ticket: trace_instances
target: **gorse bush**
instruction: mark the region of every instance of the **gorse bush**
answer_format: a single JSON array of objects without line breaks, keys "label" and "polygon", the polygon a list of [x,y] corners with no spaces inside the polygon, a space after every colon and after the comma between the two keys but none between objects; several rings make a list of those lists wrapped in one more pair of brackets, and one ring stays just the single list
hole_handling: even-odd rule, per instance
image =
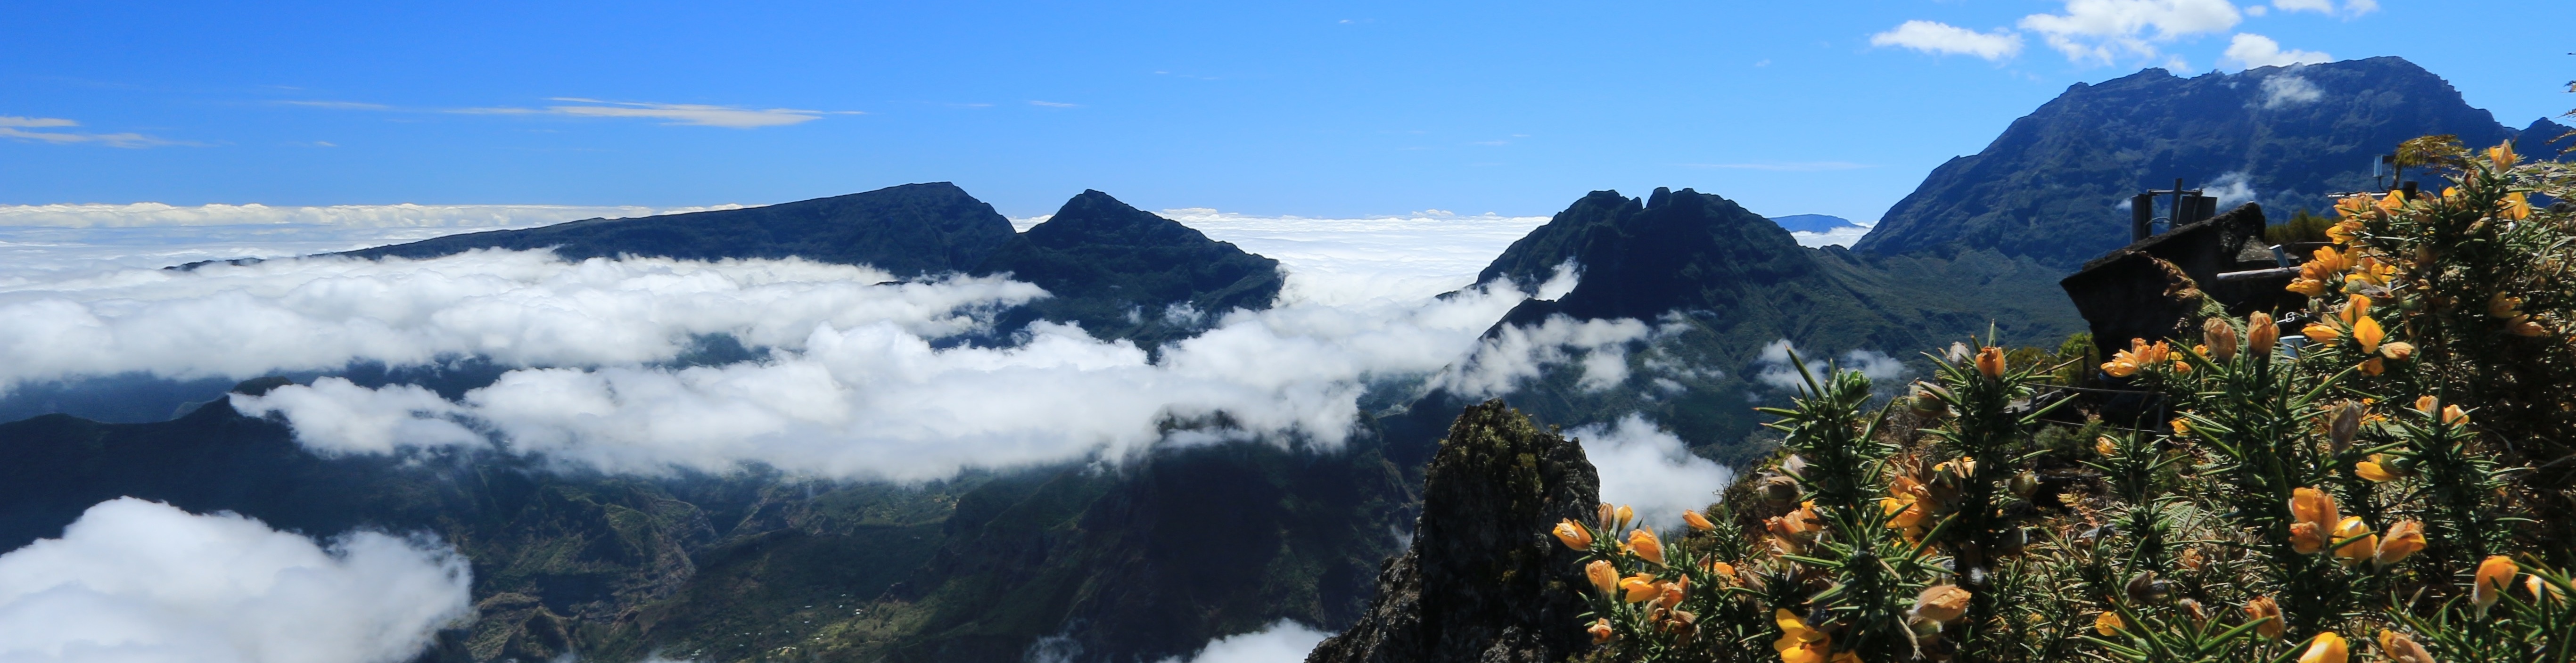
[{"label": "gorse bush", "polygon": [[2576,172],[2558,163],[2524,164],[2507,146],[2471,153],[2439,140],[2409,144],[2451,181],[2442,191],[2347,198],[2289,290],[2306,296],[2305,307],[2235,316],[2204,299],[2196,339],[2138,339],[2098,364],[2120,397],[2061,399],[2065,357],[1954,346],[1909,396],[1874,405],[1869,379],[1848,370],[1809,376],[1793,407],[1773,410],[1782,452],[1707,511],[1684,513],[1688,529],[1656,533],[1616,505],[1557,524],[1553,536],[1583,553],[1590,621],[1598,660],[1823,663],[1918,661],[2400,661],[2410,663],[2576,661],[2576,589],[2562,570],[2576,563],[2576,459],[2576,280],[2576,215],[2533,207],[2534,195],[2569,200]]}]

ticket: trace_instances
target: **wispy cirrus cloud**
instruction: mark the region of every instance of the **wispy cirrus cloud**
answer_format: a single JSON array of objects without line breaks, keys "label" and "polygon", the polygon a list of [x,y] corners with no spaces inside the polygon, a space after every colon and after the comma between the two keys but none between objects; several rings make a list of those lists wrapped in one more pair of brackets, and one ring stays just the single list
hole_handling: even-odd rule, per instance
[{"label": "wispy cirrus cloud", "polygon": [[708,126],[744,129],[801,124],[830,115],[865,114],[861,111],[828,111],[782,108],[759,109],[722,105],[610,101],[573,97],[556,97],[548,100],[568,103],[539,108],[495,107],[457,109],[446,112],[469,114],[532,115],[556,115],[582,117],[639,118],[668,120],[662,124],[682,126]]},{"label": "wispy cirrus cloud", "polygon": [[1678,165],[1692,168],[1757,170],[1795,172],[1814,172],[1862,169],[1876,167],[1875,165],[1838,161],[1819,161],[1817,162],[1760,162],[1738,163],[1687,163]]},{"label": "wispy cirrus cloud", "polygon": [[57,130],[49,131],[28,129],[65,129],[82,126],[77,121],[61,118],[0,116],[0,137],[13,138],[18,140],[59,144],[93,143],[113,147],[130,149],[193,144],[181,141],[174,141],[133,132],[99,134]]},{"label": "wispy cirrus cloud", "polygon": [[1031,105],[1049,108],[1079,108],[1083,106],[1082,104],[1036,100],[1031,100],[1026,103]]}]

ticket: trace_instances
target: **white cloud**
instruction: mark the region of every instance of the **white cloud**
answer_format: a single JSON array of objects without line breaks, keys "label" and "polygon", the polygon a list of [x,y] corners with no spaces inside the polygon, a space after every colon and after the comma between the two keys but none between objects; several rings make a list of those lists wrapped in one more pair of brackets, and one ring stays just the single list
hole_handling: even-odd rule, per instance
[{"label": "white cloud", "polygon": [[1600,474],[1602,502],[1634,506],[1642,519],[1658,528],[1680,527],[1682,511],[1700,509],[1717,500],[1718,493],[1734,480],[1733,471],[1692,453],[1678,437],[1633,413],[1611,425],[1593,424],[1565,431],[1568,436],[1580,439],[1587,458]]},{"label": "white cloud", "polygon": [[283,371],[335,369],[357,359],[415,366],[454,356],[477,355],[518,366],[631,364],[667,360],[681,352],[695,335],[730,333],[749,345],[797,348],[820,323],[850,330],[879,323],[934,338],[976,329],[979,309],[1025,302],[1043,294],[1036,286],[993,278],[960,278],[928,283],[872,285],[895,279],[879,270],[790,259],[708,263],[659,259],[562,261],[543,251],[516,252],[486,250],[429,260],[318,258],[277,260],[246,266],[212,265],[194,271],[126,270],[73,278],[0,285],[0,389],[28,381],[145,371],[170,378],[223,377],[242,379]]},{"label": "white cloud", "polygon": [[2274,0],[2271,6],[2285,12],[2308,11],[2351,18],[2376,11],[2379,7],[2377,0],[2347,0],[2338,8],[2332,0]]},{"label": "white cloud", "polygon": [[[1419,300],[1474,284],[1476,275],[1511,243],[1550,220],[1543,216],[1460,215],[1440,210],[1427,210],[1404,216],[1357,218],[1260,217],[1200,208],[1166,209],[1159,214],[1251,252],[1279,260],[1288,273],[1282,301],[1337,305]],[[1013,220],[1025,230],[1046,217]]]},{"label": "white cloud", "polygon": [[2277,75],[2264,80],[2263,87],[2265,97],[2262,106],[2267,109],[2291,106],[2315,101],[2322,98],[2324,92],[2302,76],[2292,75]]},{"label": "white cloud", "polygon": [[[988,325],[991,311],[1043,295],[1031,284],[972,278],[890,285],[883,271],[795,260],[703,262],[644,259],[561,262],[545,252],[481,251],[428,260],[279,259],[253,265],[97,271],[66,277],[0,277],[0,384],[145,371],[168,377],[247,377],[376,361],[405,366],[475,355],[520,368],[454,402],[407,385],[370,390],[333,378],[234,400],[237,409],[284,417],[308,446],[329,453],[378,453],[410,447],[501,446],[579,466],[654,474],[678,466],[722,471],[749,460],[816,475],[903,480],[938,478],[966,467],[996,467],[1122,455],[1159,443],[1255,438],[1330,447],[1350,434],[1364,392],[1441,384],[1490,395],[1510,390],[1551,363],[1573,363],[1586,389],[1627,382],[1629,341],[1651,339],[1656,329],[1636,320],[1552,320],[1480,338],[1525,293],[1476,287],[1437,301],[1432,296],[1464,286],[1491,255],[1545,219],[1424,213],[1416,218],[1329,220],[1248,217],[1205,212],[1182,219],[1285,260],[1289,292],[1269,311],[1179,311],[1214,321],[1212,330],[1149,353],[1123,342],[1104,342],[1069,326],[1035,325],[1005,347],[969,347],[941,341]],[[756,362],[682,369],[663,365],[704,334],[729,334],[770,353]],[[167,219],[55,220],[51,223],[129,224],[137,234],[197,228],[193,215]],[[1540,293],[1560,297],[1576,279],[1569,264]],[[1170,423],[1227,425],[1165,435]]]},{"label": "white cloud", "polygon": [[1049,108],[1078,108],[1083,106],[1081,104],[1035,100],[1031,100],[1026,103],[1031,105]]},{"label": "white cloud", "polygon": [[[634,320],[702,320],[703,329],[721,328],[725,314],[753,327],[734,333],[776,348],[765,361],[677,370],[614,362],[557,361],[606,367],[518,369],[448,405],[398,387],[370,391],[332,380],[233,398],[237,409],[282,414],[307,446],[334,452],[381,452],[391,440],[402,445],[480,444],[461,435],[463,427],[492,432],[513,450],[609,471],[658,473],[675,466],[720,471],[749,460],[814,475],[907,481],[941,478],[970,467],[1011,467],[1101,455],[1116,458],[1165,440],[1164,423],[1227,420],[1229,428],[1184,433],[1180,441],[1259,438],[1337,446],[1352,432],[1360,396],[1374,383],[1433,373],[1478,349],[1480,333],[1525,296],[1517,291],[1476,289],[1439,301],[1350,306],[1289,304],[1261,312],[1227,312],[1209,332],[1165,346],[1158,361],[1127,342],[1103,342],[1069,326],[1039,324],[1011,347],[935,347],[931,340],[963,329],[974,321],[951,310],[1024,295],[1025,284],[962,280],[904,286],[930,305],[889,309],[886,302],[830,296],[825,284],[799,279],[787,291],[822,291],[816,298],[788,297],[762,311],[645,312],[634,304],[699,299],[695,305],[737,310],[745,297],[726,288],[698,298],[668,291],[566,317],[605,320],[521,338],[578,338],[636,356],[671,353],[649,324],[636,331]],[[1605,337],[1622,338],[1620,322],[1558,323],[1534,335],[1555,342],[1513,345],[1566,360],[1565,347]],[[547,290],[497,309],[540,310],[604,296]],[[791,340],[773,332],[801,322],[810,332]],[[872,309],[879,312],[819,320],[817,313]],[[594,260],[581,270],[616,272],[617,263]],[[482,318],[471,314],[425,316],[416,312],[390,318]],[[564,324],[535,319],[504,332]],[[1494,364],[1534,366],[1528,358],[1497,358]],[[874,276],[848,279],[864,291]]]},{"label": "white cloud", "polygon": [[1822,232],[1792,231],[1792,236],[1802,246],[1817,248],[1833,245],[1850,246],[1866,236],[1872,227],[1841,227]]},{"label": "white cloud", "polygon": [[1828,379],[1832,370],[1856,371],[1871,379],[1876,386],[1885,386],[1903,378],[1907,371],[1903,363],[1881,352],[1872,350],[1853,350],[1844,354],[1838,362],[1815,358],[1809,353],[1799,352],[1788,339],[1780,339],[1766,345],[1756,361],[1755,380],[1778,389],[1795,392],[1806,389],[1806,377],[1799,372],[1799,365],[1791,361],[1793,354],[1802,359],[1807,372],[1821,383]]},{"label": "white cloud", "polygon": [[0,137],[58,144],[94,143],[121,148],[142,148],[189,144],[131,132],[102,134],[61,131],[26,131],[32,128],[67,128],[81,126],[78,121],[60,118],[43,118],[8,116],[0,116]]},{"label": "white cloud", "polygon": [[[2232,37],[2230,44],[2222,55],[2224,59],[2241,65],[2246,68],[2324,63],[2332,61],[2332,56],[2323,52],[2299,50],[2284,50],[2278,42],[2263,35],[2248,33],[2238,33]],[[2299,84],[2305,85],[2307,81],[2297,80]]]},{"label": "white cloud", "polygon": [[1160,663],[1301,663],[1322,640],[1332,635],[1289,620],[1282,620],[1260,631],[1218,638],[1209,642],[1202,650],[1185,660],[1177,656],[1165,659]]},{"label": "white cloud", "polygon": [[2256,200],[2258,193],[2251,187],[2249,175],[2243,171],[2231,171],[2211,180],[2203,187],[2205,194],[2217,198],[2219,211],[2224,212],[2238,205]]},{"label": "white cloud", "polygon": [[2076,63],[2095,62],[2108,65],[2123,54],[2149,60],[2161,54],[2157,45],[2200,34],[2220,32],[2233,27],[2243,20],[2237,8],[2227,0],[2066,0],[2064,14],[2032,14],[2021,19],[2019,27],[2041,34],[2046,42]]},{"label": "white cloud", "polygon": [[856,111],[827,111],[781,108],[759,109],[717,105],[611,101],[572,97],[557,97],[549,100],[571,103],[544,107],[540,109],[505,107],[460,109],[452,112],[471,114],[546,114],[588,117],[644,118],[669,120],[665,125],[710,126],[732,128],[751,128],[794,125],[818,119],[831,114],[863,114]]},{"label": "white cloud", "polygon": [[57,539],[41,540],[0,557],[0,660],[241,663],[388,663],[410,659],[430,643],[434,631],[470,614],[469,570],[465,560],[444,545],[363,531],[338,538],[327,548],[301,536],[272,530],[258,521],[228,514],[196,516],[163,504],[124,497],[92,506]]},{"label": "white cloud", "polygon": [[1897,46],[1934,54],[1966,54],[1992,61],[1999,61],[2017,55],[2024,42],[2019,35],[2006,30],[1984,33],[1929,20],[1910,20],[1891,30],[1872,35],[1869,42],[1875,46]]}]

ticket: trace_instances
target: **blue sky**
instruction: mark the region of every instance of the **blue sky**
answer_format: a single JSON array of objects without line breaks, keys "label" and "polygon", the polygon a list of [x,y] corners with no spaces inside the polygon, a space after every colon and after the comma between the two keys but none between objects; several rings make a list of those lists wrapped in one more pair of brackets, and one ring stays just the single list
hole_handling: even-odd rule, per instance
[{"label": "blue sky", "polygon": [[1247,214],[1349,216],[1426,210],[1546,215],[1594,188],[1694,187],[1738,199],[1762,214],[1825,213],[1872,220],[1944,159],[1977,151],[2006,125],[2067,87],[2178,62],[2190,73],[2244,68],[2246,60],[2402,55],[2450,79],[2471,102],[2516,127],[2575,108],[2576,57],[2550,26],[2576,25],[2576,3],[2275,0],[2270,4],[2202,0],[1950,1],[1946,2],[1298,3],[359,3],[22,3],[0,58],[0,203],[543,204],[660,206],[779,202],[923,181],[953,180],[1013,216],[1043,214],[1084,188],[1102,189],[1144,208],[1208,207]]}]

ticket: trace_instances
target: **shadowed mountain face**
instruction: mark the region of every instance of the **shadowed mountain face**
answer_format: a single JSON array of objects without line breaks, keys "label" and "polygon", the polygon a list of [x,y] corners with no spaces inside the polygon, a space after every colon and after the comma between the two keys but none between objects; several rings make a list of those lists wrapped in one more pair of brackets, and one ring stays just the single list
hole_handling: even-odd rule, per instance
[{"label": "shadowed mountain face", "polygon": [[428,258],[480,248],[533,249],[550,247],[567,260],[628,255],[698,260],[801,257],[822,262],[870,265],[907,278],[939,273],[969,271],[1016,235],[1007,218],[951,183],[906,184],[868,192],[744,209],[712,211],[627,219],[593,219],[527,229],[471,233],[348,252],[348,256]]},{"label": "shadowed mountain face", "polygon": [[2430,134],[2456,134],[2466,145],[2483,148],[2528,133],[2534,141],[2555,138],[2566,129],[2544,120],[2520,133],[2466,103],[2446,81],[2400,58],[2381,58],[2180,78],[2156,68],[2096,85],[2079,84],[2013,124],[1985,150],[1938,166],[1917,189],[1893,207],[1853,250],[1867,255],[1950,255],[1963,250],[1990,250],[2067,270],[2128,241],[2126,198],[2143,190],[2172,187],[2175,177],[2222,198],[2222,208],[2252,201],[2281,212],[2332,207],[2328,194],[2372,189],[2372,162],[2404,140]]},{"label": "shadowed mountain face", "polygon": [[1131,207],[1097,190],[1087,190],[1064,204],[1054,216],[1003,244],[973,270],[976,274],[1004,274],[1038,285],[1055,295],[1002,318],[1000,329],[1014,329],[1035,318],[1078,323],[1097,336],[1134,339],[1149,347],[1202,330],[1215,315],[1234,308],[1265,309],[1285,282],[1276,260],[1242,251],[1230,243],[1211,240],[1197,230]]},{"label": "shadowed mountain face", "polygon": [[1127,338],[1149,347],[1199,331],[1228,309],[1265,309],[1285,282],[1276,261],[1209,238],[1181,224],[1128,206],[1104,193],[1088,190],[1067,202],[1054,217],[1022,234],[1014,233],[1007,218],[950,183],[928,183],[756,208],[627,219],[593,219],[531,229],[472,233],[349,252],[356,257],[437,257],[479,248],[552,249],[569,260],[630,255],[701,260],[798,257],[825,262],[871,265],[908,279],[956,272],[977,275],[1007,274],[1045,289],[1053,296],[1001,316],[996,331],[1006,335],[1035,320],[1075,323],[1101,338]]},{"label": "shadowed mountain face", "polygon": [[[1643,201],[1605,190],[1589,194],[1510,247],[1479,278],[1507,278],[1527,289],[1551,277],[1558,266],[1572,262],[1582,275],[1578,285],[1555,301],[1528,301],[1513,310],[1489,337],[1507,333],[1501,325],[1539,326],[1558,314],[1577,321],[1634,318],[1656,326],[1653,340],[1631,344],[1617,385],[1585,384],[1577,361],[1551,369],[1502,398],[1546,421],[1600,422],[1639,412],[1716,459],[1739,462],[1762,450],[1739,444],[1757,425],[1749,405],[1784,396],[1783,374],[1764,380],[1764,373],[1790,370],[1783,364],[1764,360],[1767,347],[1788,339],[1811,361],[1838,360],[1855,367],[1853,352],[1868,352],[1882,376],[1916,359],[1918,353],[1994,329],[2010,344],[2053,344],[2084,325],[2055,283],[2060,273],[2025,259],[2011,259],[1989,251],[1965,251],[1949,257],[1903,256],[1871,260],[1837,247],[1814,249],[1798,246],[1788,231],[1724,198],[1688,190],[1659,190]],[[1415,413],[1385,421],[1392,439],[1436,437],[1436,422],[1415,420],[1420,416],[1443,416],[1471,403],[1464,396],[1435,392],[1413,407]]]}]

